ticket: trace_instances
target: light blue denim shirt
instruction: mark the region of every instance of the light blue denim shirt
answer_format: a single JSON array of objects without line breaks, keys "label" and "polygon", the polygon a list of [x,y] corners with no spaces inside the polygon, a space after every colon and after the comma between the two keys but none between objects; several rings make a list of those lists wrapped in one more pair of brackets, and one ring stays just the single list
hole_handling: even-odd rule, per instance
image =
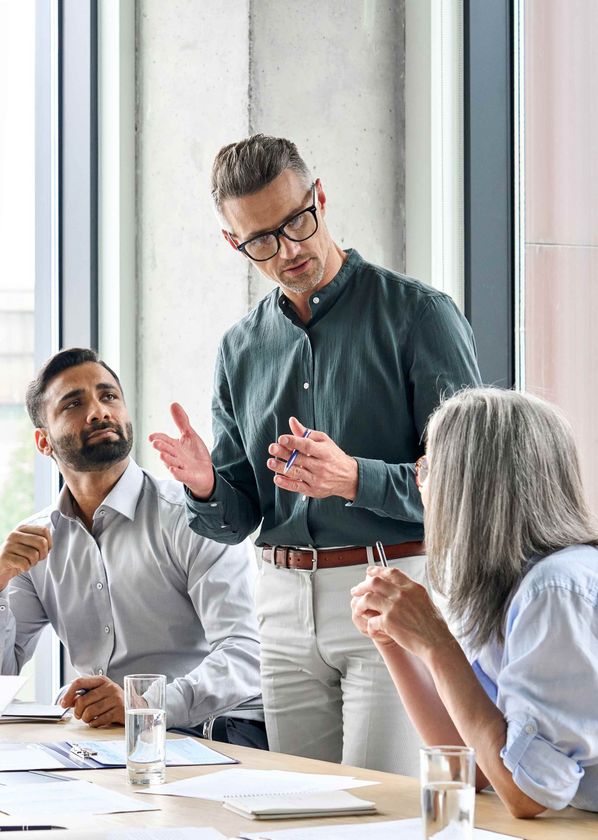
[{"label": "light blue denim shirt", "polygon": [[568,805],[598,812],[598,549],[580,544],[557,552],[535,563],[521,582],[507,613],[504,646],[487,645],[472,665],[483,687],[504,715],[507,723],[507,741],[500,754],[516,785],[530,797],[547,808],[562,809]]}]

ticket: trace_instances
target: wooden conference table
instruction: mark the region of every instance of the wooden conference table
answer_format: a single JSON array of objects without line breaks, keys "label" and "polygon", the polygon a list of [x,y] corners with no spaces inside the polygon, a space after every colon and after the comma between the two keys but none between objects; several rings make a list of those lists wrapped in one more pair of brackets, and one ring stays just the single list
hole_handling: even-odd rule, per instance
[{"label": "wooden conference table", "polygon": [[[67,831],[27,832],[26,837],[41,840],[79,840],[101,836],[118,828],[212,826],[228,837],[234,837],[241,831],[259,831],[266,834],[276,829],[358,822],[364,826],[363,836],[367,839],[367,824],[375,821],[419,817],[419,785],[417,779],[229,745],[213,742],[213,748],[241,760],[241,766],[253,769],[276,769],[302,772],[344,774],[379,782],[379,784],[354,790],[355,795],[376,801],[380,814],[367,817],[261,821],[248,820],[224,809],[220,803],[205,800],[168,796],[143,796],[160,807],[158,811],[92,816],[82,822],[81,818],[55,818],[58,825],[73,826]],[[510,817],[495,794],[479,794],[476,798],[476,826],[530,840],[586,840],[598,838],[598,815],[569,808],[561,812],[549,812],[534,820],[517,820]],[[79,722],[72,721],[50,724],[0,724],[1,741],[42,741],[108,739],[124,736],[123,727],[116,727],[105,730],[94,730]],[[95,782],[126,795],[133,795],[122,768],[91,771],[65,771],[64,775]],[[222,766],[167,768],[167,782],[227,768]],[[0,825],[14,824],[14,818],[0,814]],[[23,837],[22,833],[2,832],[2,837]]]}]

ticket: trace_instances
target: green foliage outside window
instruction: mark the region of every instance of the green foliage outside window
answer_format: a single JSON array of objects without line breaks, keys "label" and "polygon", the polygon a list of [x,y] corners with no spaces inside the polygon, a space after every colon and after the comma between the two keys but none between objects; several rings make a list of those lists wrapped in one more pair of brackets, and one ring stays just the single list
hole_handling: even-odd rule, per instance
[{"label": "green foliage outside window", "polygon": [[8,458],[6,469],[6,476],[0,488],[0,542],[3,542],[7,534],[21,521],[34,513],[34,451],[32,428],[26,415],[18,424],[14,447]]}]

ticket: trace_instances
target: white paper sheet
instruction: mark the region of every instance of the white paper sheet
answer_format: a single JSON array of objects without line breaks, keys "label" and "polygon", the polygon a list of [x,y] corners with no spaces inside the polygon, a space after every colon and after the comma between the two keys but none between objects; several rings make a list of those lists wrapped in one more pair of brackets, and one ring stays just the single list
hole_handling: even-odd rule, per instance
[{"label": "white paper sheet", "polygon": [[143,803],[141,800],[113,792],[94,783],[79,780],[75,781],[47,783],[23,786],[9,786],[0,788],[0,811],[13,816],[21,816],[24,823],[32,823],[32,819],[40,815],[61,815],[75,813],[103,814],[155,810],[159,810],[158,806]]},{"label": "white paper sheet", "polygon": [[[232,758],[219,753],[198,741],[191,738],[183,738],[179,739],[166,739],[166,766],[174,766],[220,764],[231,764]],[[98,753],[93,757],[102,764],[124,764],[126,760],[125,740],[123,738],[118,740],[98,741],[76,741],[81,747],[90,749]]]},{"label": "white paper sheet", "polygon": [[12,702],[13,699],[21,688],[26,682],[28,678],[25,676],[0,676],[0,716],[8,704]]},{"label": "white paper sheet", "polygon": [[151,786],[138,793],[171,795],[205,799],[221,802],[234,796],[244,796],[261,794],[298,793],[309,791],[345,790],[377,784],[377,782],[365,781],[342,775],[327,775],[300,773],[281,771],[266,771],[242,769],[229,769],[158,786]]},{"label": "white paper sheet", "polygon": [[106,840],[228,840],[225,836],[214,828],[208,827],[189,827],[185,828],[152,828],[126,829],[108,832],[106,836]]},{"label": "white paper sheet", "polygon": [[[298,829],[268,830],[259,832],[243,832],[239,836],[248,840],[297,840],[363,840],[364,836],[369,840],[419,840],[423,837],[421,819],[414,819],[329,826],[311,827],[303,827]],[[476,828],[474,832],[474,840],[523,840],[519,838]],[[442,840],[442,833],[436,836]]]},{"label": "white paper sheet", "polygon": [[4,744],[0,743],[0,771],[13,770],[13,771],[34,769],[41,770],[64,769],[64,765],[57,758],[34,743],[28,744],[24,743],[18,746],[14,744]]}]

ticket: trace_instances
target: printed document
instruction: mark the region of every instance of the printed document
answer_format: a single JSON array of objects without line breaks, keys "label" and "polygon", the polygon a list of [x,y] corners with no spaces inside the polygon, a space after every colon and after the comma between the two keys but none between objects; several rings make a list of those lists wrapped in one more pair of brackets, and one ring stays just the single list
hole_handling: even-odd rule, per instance
[{"label": "printed document", "polygon": [[236,796],[249,796],[261,794],[280,794],[339,790],[343,790],[378,784],[377,782],[359,780],[345,775],[326,775],[281,771],[275,771],[240,769],[229,769],[162,785],[150,786],[139,793],[181,796],[219,801],[229,800]]},{"label": "printed document", "polygon": [[102,814],[154,810],[160,810],[158,806],[143,803],[141,800],[113,792],[97,784],[79,780],[71,781],[24,785],[19,785],[0,787],[0,811],[13,816],[20,816],[24,823],[32,823],[32,818],[42,815],[53,815],[57,818],[66,814],[77,813]]}]

